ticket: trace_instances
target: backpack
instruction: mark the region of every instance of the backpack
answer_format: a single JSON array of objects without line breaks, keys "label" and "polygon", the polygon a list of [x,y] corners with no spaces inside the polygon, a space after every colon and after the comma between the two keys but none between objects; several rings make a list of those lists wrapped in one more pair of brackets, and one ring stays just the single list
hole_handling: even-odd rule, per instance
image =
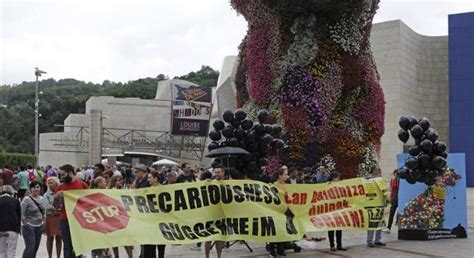
[{"label": "backpack", "polygon": [[31,170],[27,170],[28,174],[29,183],[30,183],[36,180],[36,175],[34,170],[32,168]]}]

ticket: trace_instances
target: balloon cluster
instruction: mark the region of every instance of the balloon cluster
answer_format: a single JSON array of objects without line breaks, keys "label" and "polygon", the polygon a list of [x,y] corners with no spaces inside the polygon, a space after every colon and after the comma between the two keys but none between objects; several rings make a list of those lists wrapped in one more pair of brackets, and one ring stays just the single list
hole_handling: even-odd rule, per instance
[{"label": "balloon cluster", "polygon": [[446,165],[446,159],[448,155],[446,151],[447,148],[445,143],[438,140],[439,136],[435,129],[430,128],[430,121],[426,118],[422,118],[418,120],[414,117],[408,117],[402,116],[399,120],[399,125],[401,128],[398,133],[398,137],[402,142],[406,143],[411,135],[415,141],[415,145],[409,148],[410,157],[405,161],[405,165],[397,171],[399,178],[404,179],[411,184],[418,182],[424,183],[429,186],[433,185],[436,181],[436,177],[442,175],[443,172]]},{"label": "balloon cluster", "polygon": [[282,126],[277,124],[265,124],[269,116],[268,110],[260,110],[257,115],[258,122],[253,121],[247,117],[247,113],[242,109],[237,109],[235,113],[227,109],[223,114],[222,119],[216,119],[213,123],[213,130],[209,132],[209,137],[212,141],[208,146],[208,151],[223,147],[239,147],[248,151],[252,155],[238,157],[235,163],[235,168],[241,175],[245,175],[251,178],[255,178],[262,174],[261,166],[267,166],[267,156],[276,154],[278,150],[285,148],[285,142],[279,138],[282,132]]}]

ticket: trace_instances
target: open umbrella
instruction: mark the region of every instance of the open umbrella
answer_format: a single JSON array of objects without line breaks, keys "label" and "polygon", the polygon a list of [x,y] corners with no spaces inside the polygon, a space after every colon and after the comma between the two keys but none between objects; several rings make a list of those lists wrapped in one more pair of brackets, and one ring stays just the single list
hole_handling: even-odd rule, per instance
[{"label": "open umbrella", "polygon": [[173,161],[166,159],[161,159],[161,160],[154,162],[153,165],[179,165],[179,164]]},{"label": "open umbrella", "polygon": [[234,156],[249,155],[251,154],[244,149],[237,147],[223,147],[221,148],[215,149],[209,152],[208,155],[205,156],[211,158],[216,158],[224,156]]}]

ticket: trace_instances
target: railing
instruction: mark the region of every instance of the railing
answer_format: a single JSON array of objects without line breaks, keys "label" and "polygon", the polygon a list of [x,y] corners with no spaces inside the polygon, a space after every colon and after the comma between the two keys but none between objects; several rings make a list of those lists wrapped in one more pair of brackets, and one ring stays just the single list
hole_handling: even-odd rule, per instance
[{"label": "railing", "polygon": [[[184,158],[194,160],[202,160],[206,143],[206,137],[194,136],[181,136],[173,135],[167,131],[142,130],[115,128],[103,128],[102,133],[102,149],[105,155],[108,150],[124,153],[125,152],[142,152],[157,155],[164,155],[176,158]],[[54,125],[72,129],[74,130],[70,137],[62,137],[52,140],[56,142],[53,145],[57,147],[64,147],[69,149],[73,148],[79,151],[81,150],[88,149],[89,143],[89,134],[88,127],[82,126],[74,126]]]}]

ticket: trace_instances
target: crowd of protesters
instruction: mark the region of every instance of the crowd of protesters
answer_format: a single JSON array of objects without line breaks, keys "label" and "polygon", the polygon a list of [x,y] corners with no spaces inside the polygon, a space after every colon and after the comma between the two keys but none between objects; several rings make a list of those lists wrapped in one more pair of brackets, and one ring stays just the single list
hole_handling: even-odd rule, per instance
[{"label": "crowd of protesters", "polygon": [[[42,234],[46,235],[46,246],[49,258],[53,257],[53,253],[60,258],[62,253],[65,258],[76,257],[72,245],[67,215],[64,208],[62,191],[81,189],[117,189],[157,187],[161,185],[209,180],[224,180],[232,177],[232,173],[225,173],[223,167],[214,163],[212,168],[194,168],[188,163],[184,163],[179,167],[165,167],[159,170],[155,166],[148,167],[143,164],[136,164],[133,168],[107,165],[99,163],[89,167],[77,168],[67,164],[55,169],[50,166],[35,169],[30,165],[13,169],[6,164],[0,171],[0,235],[0,257],[15,257],[17,240],[21,231],[24,240],[25,248],[22,256],[26,258],[35,257],[41,243]],[[279,184],[305,184],[323,183],[340,180],[339,174],[332,170],[331,174],[323,164],[314,169],[306,168],[300,172],[297,168],[281,166],[274,175],[265,175],[263,181]],[[395,172],[390,184],[391,188],[390,202],[391,206],[389,220],[387,227],[384,231],[389,234],[398,204],[398,179]],[[142,245],[140,249],[140,257],[152,258],[165,256],[166,245]],[[342,230],[328,231],[329,245],[331,251],[347,251],[342,244]],[[367,247],[386,246],[381,240],[381,230],[367,232]],[[97,249],[91,251],[92,257],[119,257],[119,247],[108,249]],[[267,248],[271,256],[285,256],[285,247],[289,243],[268,243]],[[223,243],[218,241],[214,243],[209,242],[205,243],[205,256],[209,257],[211,248],[215,246],[217,253],[217,257],[221,258]],[[133,257],[133,246],[124,246],[128,257]],[[191,250],[201,251],[201,242],[191,248]],[[372,176],[380,176],[380,169],[376,168]]]}]

